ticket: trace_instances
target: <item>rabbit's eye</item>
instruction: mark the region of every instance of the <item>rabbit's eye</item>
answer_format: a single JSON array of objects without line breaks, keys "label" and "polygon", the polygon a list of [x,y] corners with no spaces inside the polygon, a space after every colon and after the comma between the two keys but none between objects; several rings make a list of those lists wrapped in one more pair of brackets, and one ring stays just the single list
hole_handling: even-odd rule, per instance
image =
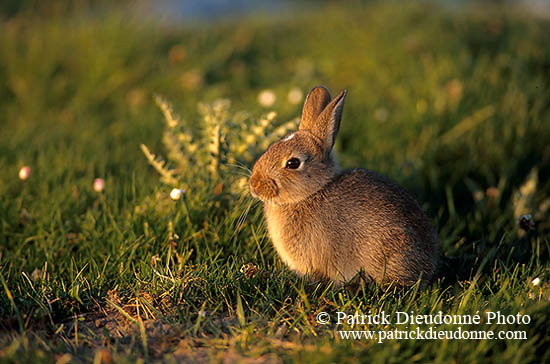
[{"label": "rabbit's eye", "polygon": [[299,168],[301,163],[299,159],[297,158],[290,158],[286,163],[285,169],[286,168],[291,169],[295,169]]}]

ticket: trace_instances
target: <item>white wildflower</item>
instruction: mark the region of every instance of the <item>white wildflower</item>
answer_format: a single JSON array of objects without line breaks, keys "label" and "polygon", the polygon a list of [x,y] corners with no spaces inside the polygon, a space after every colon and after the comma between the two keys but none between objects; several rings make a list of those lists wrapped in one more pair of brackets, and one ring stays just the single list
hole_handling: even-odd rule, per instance
[{"label": "white wildflower", "polygon": [[275,93],[271,90],[267,89],[260,92],[258,96],[258,100],[259,104],[265,107],[267,107],[271,106],[275,103],[276,99],[276,97]]},{"label": "white wildflower", "polygon": [[98,192],[102,192],[104,190],[105,186],[105,181],[101,178],[96,178],[93,182],[93,187],[94,191]]},{"label": "white wildflower", "polygon": [[171,190],[170,195],[171,199],[176,201],[177,199],[178,201],[185,192],[185,190],[181,189],[180,189],[175,188]]},{"label": "white wildflower", "polygon": [[28,179],[30,175],[31,170],[29,166],[24,166],[19,170],[19,174],[18,174],[20,179],[23,180],[23,181]]},{"label": "white wildflower", "polygon": [[291,88],[288,94],[288,102],[295,105],[295,104],[299,104],[302,100],[303,96],[303,92],[297,87],[292,87],[294,88]]}]

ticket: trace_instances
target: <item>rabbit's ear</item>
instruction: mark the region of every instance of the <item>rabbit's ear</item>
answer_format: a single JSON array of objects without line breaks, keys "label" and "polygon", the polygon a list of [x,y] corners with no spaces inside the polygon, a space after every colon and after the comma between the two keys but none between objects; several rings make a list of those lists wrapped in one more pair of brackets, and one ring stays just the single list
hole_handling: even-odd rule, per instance
[{"label": "rabbit's ear", "polygon": [[316,86],[309,92],[304,103],[301,119],[300,123],[299,130],[308,130],[312,131],[315,127],[316,121],[318,117],[327,105],[331,100],[331,96],[328,90],[323,86]]},{"label": "rabbit's ear", "polygon": [[344,102],[347,92],[346,90],[343,90],[326,106],[317,119],[314,126],[309,130],[315,135],[323,140],[325,152],[328,153],[331,151],[335,141],[336,136],[339,130],[340,126]]}]

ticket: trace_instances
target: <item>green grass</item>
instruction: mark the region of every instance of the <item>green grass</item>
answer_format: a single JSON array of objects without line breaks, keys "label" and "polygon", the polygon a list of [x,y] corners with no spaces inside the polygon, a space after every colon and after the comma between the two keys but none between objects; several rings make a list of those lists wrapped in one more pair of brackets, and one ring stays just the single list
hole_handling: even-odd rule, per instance
[{"label": "green grass", "polygon": [[[550,22],[505,7],[446,9],[433,5],[373,4],[347,8],[326,4],[289,17],[243,19],[207,25],[163,25],[132,20],[116,12],[98,17],[75,10],[49,17],[26,10],[0,24],[0,362],[123,362],[240,361],[254,357],[266,362],[394,362],[548,362],[550,298],[550,146]],[[288,91],[295,86],[306,92],[316,84],[326,84],[334,93],[345,87],[349,90],[337,151],[343,167],[366,167],[392,177],[415,195],[436,224],[446,262],[441,279],[426,289],[384,289],[371,284],[348,289],[309,284],[286,269],[270,245],[258,204],[214,193],[216,184],[202,175],[187,181],[188,216],[182,203],[169,200],[170,187],[163,185],[140,151],[141,142],[162,155],[163,116],[154,103],[153,94],[165,95],[192,128],[198,128],[197,103],[229,97],[234,109],[258,116],[273,108],[282,122],[299,115],[300,106],[287,102]],[[417,313],[482,314],[486,311],[531,315],[530,325],[473,325],[463,329],[526,330],[528,340],[429,340],[353,341],[337,339],[337,326],[316,324],[316,313],[384,311],[388,314],[411,310]],[[278,98],[268,110],[257,104],[258,92],[271,88]],[[537,225],[527,233],[518,227],[519,214],[531,214]],[[106,191],[97,194],[91,184],[97,176],[106,179]],[[23,164],[33,168],[25,183],[16,177]],[[240,272],[246,262],[260,269],[253,278]],[[457,325],[441,325],[440,329],[457,329]],[[540,286],[530,283],[540,276]]]}]

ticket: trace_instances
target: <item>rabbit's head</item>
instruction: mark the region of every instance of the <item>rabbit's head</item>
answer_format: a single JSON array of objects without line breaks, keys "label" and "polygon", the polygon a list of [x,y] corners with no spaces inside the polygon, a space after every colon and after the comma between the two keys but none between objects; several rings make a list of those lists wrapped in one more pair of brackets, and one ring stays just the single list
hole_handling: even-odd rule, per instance
[{"label": "rabbit's head", "polygon": [[265,202],[276,204],[296,203],[316,192],[333,179],[337,172],[337,167],[331,152],[339,129],[346,92],[345,89],[332,100],[328,90],[322,86],[317,86],[310,91],[305,101],[298,131],[289,134],[279,141],[272,144],[262,156],[255,163],[249,182],[251,194]]}]

